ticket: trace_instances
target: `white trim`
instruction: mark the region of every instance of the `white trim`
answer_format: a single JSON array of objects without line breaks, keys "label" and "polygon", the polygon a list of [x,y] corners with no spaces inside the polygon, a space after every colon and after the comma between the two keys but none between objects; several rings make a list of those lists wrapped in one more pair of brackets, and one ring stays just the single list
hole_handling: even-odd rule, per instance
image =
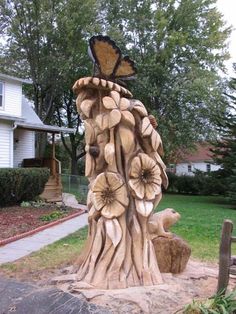
[{"label": "white trim", "polygon": [[2,105],[0,105],[0,110],[4,111],[5,109],[5,82],[1,80],[0,79],[0,84],[2,84]]}]

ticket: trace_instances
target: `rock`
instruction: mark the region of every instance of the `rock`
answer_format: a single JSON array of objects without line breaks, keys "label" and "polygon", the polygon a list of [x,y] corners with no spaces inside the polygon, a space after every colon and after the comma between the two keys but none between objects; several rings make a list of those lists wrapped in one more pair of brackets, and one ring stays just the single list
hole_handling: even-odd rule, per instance
[{"label": "rock", "polygon": [[161,273],[171,273],[175,274],[180,273],[184,270],[190,257],[191,253],[191,249],[185,241],[179,237],[173,234],[173,238],[158,237],[152,240],[157,258],[158,265]]},{"label": "rock", "polygon": [[68,275],[63,275],[55,277],[51,279],[51,284],[63,283],[67,282],[65,283],[70,282],[75,282],[77,278],[76,274],[66,274]]}]

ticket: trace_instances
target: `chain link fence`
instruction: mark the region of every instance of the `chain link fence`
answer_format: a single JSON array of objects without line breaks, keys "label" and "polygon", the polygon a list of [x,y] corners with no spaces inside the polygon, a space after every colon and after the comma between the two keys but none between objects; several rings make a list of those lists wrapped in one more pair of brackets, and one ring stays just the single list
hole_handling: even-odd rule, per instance
[{"label": "chain link fence", "polygon": [[87,177],[75,175],[61,174],[61,178],[63,190],[64,193],[68,193],[73,194],[75,195],[79,203],[84,204],[86,204],[88,189],[88,185],[89,183]]}]

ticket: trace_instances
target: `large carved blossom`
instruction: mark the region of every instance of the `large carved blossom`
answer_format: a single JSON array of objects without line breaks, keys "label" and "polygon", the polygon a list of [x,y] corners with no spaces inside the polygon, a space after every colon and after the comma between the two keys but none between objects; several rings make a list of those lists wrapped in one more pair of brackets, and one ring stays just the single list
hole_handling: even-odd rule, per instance
[{"label": "large carved blossom", "polygon": [[99,114],[96,118],[96,122],[99,127],[101,130],[110,129],[116,126],[122,120],[124,124],[126,124],[130,126],[134,126],[135,124],[135,120],[132,113],[128,110],[130,106],[130,102],[127,98],[121,97],[120,98],[120,94],[116,91],[111,91],[109,96],[105,96],[102,100],[105,110],[104,112]]},{"label": "large carved blossom", "polygon": [[141,153],[133,159],[131,163],[129,184],[132,189],[138,198],[142,200],[144,199],[149,200],[154,200],[157,195],[161,193],[161,171],[159,167],[154,160],[144,153]]},{"label": "large carved blossom", "polygon": [[101,210],[101,214],[105,217],[110,219],[116,217],[118,217],[124,213],[125,209],[129,203],[129,199],[127,195],[127,190],[125,186],[124,182],[121,177],[117,174],[110,172],[106,172],[108,173],[102,172],[104,173],[99,174],[95,180],[92,188],[93,194],[93,199],[95,208],[99,211]]}]

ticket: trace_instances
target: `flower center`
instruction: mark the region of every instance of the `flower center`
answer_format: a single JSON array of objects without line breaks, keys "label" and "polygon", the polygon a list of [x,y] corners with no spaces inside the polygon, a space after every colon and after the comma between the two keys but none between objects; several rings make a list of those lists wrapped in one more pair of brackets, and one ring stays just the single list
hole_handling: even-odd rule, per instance
[{"label": "flower center", "polygon": [[107,188],[104,190],[103,191],[101,195],[104,202],[104,203],[109,204],[111,204],[114,200],[115,196],[115,192],[110,189],[111,188]]},{"label": "flower center", "polygon": [[143,181],[145,183],[149,183],[151,181],[152,177],[152,173],[150,169],[144,169],[143,171],[142,169],[141,175],[141,179],[140,177],[141,181]]}]

